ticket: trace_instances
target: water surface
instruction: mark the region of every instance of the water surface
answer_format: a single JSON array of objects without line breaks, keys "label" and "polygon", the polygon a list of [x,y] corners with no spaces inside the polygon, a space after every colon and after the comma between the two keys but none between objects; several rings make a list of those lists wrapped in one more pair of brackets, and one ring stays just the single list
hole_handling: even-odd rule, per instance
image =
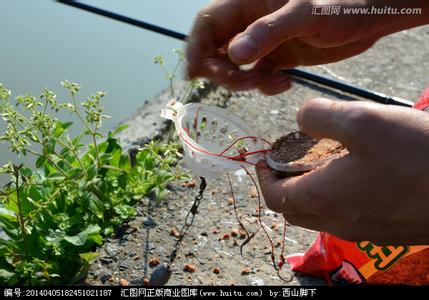
[{"label": "water surface", "polygon": [[[74,8],[51,1],[45,0],[30,1],[26,0],[0,0],[0,31],[1,35],[0,60],[0,81],[16,95],[29,93],[39,95],[44,86],[58,92],[58,98],[62,101],[68,100],[67,95],[61,86],[60,81],[67,79],[81,84],[80,101],[91,93],[101,90],[109,93],[104,102],[106,113],[113,117],[105,122],[105,130],[109,130],[122,120],[130,116],[149,98],[168,85],[158,65],[151,64],[153,57],[159,54],[163,54],[168,65],[173,68],[177,58],[171,49],[183,48],[184,44],[180,41]],[[131,0],[111,1],[88,0],[80,2],[89,4],[185,33],[189,31],[195,15],[209,0],[189,0],[185,1],[169,0],[147,0],[143,1]],[[0,165],[9,161],[30,163],[27,158],[17,158],[7,150],[5,145],[0,144]],[[4,129],[4,121],[0,120],[0,129]]]}]

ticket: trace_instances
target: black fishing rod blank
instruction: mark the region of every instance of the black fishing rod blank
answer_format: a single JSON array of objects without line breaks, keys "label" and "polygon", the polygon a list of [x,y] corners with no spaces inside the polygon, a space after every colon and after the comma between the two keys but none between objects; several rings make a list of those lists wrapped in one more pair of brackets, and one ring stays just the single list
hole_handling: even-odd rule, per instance
[{"label": "black fishing rod blank", "polygon": [[373,91],[366,89],[350,84],[346,82],[333,79],[322,76],[309,71],[304,70],[295,68],[295,69],[284,70],[286,71],[284,72],[295,77],[317,83],[323,86],[327,86],[351,94],[356,95],[363,98],[372,100],[379,103],[409,107],[413,106],[413,102],[398,97],[390,96],[384,94],[379,92]]},{"label": "black fishing rod blank", "polygon": [[[292,69],[284,70],[285,73],[297,78],[316,83],[323,86],[338,90],[383,104],[400,105],[398,106],[412,107],[413,103],[410,101],[396,97],[386,95],[382,93],[356,86],[346,82],[333,79],[308,71],[296,68]],[[187,36],[185,34],[155,25],[99,8],[72,0],[56,0],[57,2],[99,15],[148,30],[183,41],[186,41]]]},{"label": "black fishing rod blank", "polygon": [[128,24],[132,25],[158,33],[167,36],[184,41],[186,39],[186,35],[169,29],[164,28],[145,22],[132,18],[118,14],[113,12],[102,9],[73,0],[55,0],[60,3],[87,11],[99,15],[122,22]]}]

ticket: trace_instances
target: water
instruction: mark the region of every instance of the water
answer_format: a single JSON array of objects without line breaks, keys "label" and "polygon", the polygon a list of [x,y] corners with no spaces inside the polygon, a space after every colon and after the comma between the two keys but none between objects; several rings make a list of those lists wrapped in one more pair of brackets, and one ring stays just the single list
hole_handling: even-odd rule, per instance
[{"label": "water", "polygon": [[[120,121],[130,116],[149,98],[168,85],[158,65],[152,64],[153,57],[159,54],[163,54],[168,65],[173,68],[177,58],[171,50],[177,48],[183,48],[184,44],[180,41],[61,4],[46,0],[31,1],[25,0],[0,0],[0,28],[1,36],[0,59],[0,81],[16,95],[28,93],[39,95],[44,86],[57,92],[59,100],[67,100],[66,94],[59,83],[66,78],[82,85],[80,101],[91,93],[101,90],[109,93],[104,102],[107,113],[113,117],[104,124],[106,130],[113,128]],[[194,17],[200,8],[207,4],[208,0],[189,0],[185,1],[169,0],[147,0],[143,1],[133,0],[109,1],[87,0],[81,2],[96,6],[184,33],[189,31]],[[0,145],[0,165],[9,161],[30,163],[29,158],[17,158],[7,150],[6,145]],[[1,119],[0,129],[5,129]]]}]

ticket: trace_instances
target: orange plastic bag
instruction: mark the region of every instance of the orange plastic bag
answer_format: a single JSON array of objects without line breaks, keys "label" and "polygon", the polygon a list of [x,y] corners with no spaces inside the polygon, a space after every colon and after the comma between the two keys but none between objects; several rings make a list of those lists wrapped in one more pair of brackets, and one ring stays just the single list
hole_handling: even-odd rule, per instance
[{"label": "orange plastic bag", "polygon": [[[310,248],[303,254],[296,254],[288,256],[287,259],[293,271],[300,272],[307,275],[319,277],[323,277],[328,283],[338,282],[342,283],[387,285],[391,284],[414,285],[429,285],[429,245],[417,246],[388,246],[380,247],[366,241],[362,242],[348,242],[326,233],[319,233],[316,240]],[[429,87],[422,95],[414,107],[421,110],[429,111]]]},{"label": "orange plastic bag", "polygon": [[305,254],[297,254],[288,256],[287,259],[293,271],[300,272],[311,276],[322,277],[329,283],[340,282],[338,283],[369,284],[395,284],[418,285],[429,285],[429,245],[421,246],[390,246],[378,247],[369,242],[348,242],[326,233],[319,233],[315,242]]}]

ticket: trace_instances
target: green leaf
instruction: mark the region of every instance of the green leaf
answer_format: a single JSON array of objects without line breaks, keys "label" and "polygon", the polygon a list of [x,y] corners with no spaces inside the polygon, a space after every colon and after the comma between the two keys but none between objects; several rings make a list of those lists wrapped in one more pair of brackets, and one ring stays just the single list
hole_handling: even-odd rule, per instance
[{"label": "green leaf", "polygon": [[154,181],[152,181],[146,180],[148,181],[141,182],[136,189],[136,192],[140,194],[147,195],[156,185]]},{"label": "green leaf", "polygon": [[83,146],[84,146],[84,145],[80,143],[80,138],[78,135],[77,137],[73,138],[71,142],[71,143],[74,147],[79,148]]},{"label": "green leaf", "polygon": [[8,209],[4,207],[0,207],[0,226],[7,235],[12,239],[19,239],[19,233],[18,229],[19,225],[16,219],[15,214],[13,211]]},{"label": "green leaf", "polygon": [[101,244],[102,240],[102,238],[99,234],[99,233],[101,229],[98,225],[91,224],[84,230],[78,234],[74,236],[66,236],[65,235],[64,240],[75,246],[83,246],[88,241],[93,241],[97,243],[97,244]]},{"label": "green leaf", "polygon": [[123,124],[121,125],[114,130],[113,132],[109,132],[108,138],[112,138],[118,134],[119,133],[128,128],[130,126],[127,124]]},{"label": "green leaf", "polygon": [[16,274],[12,272],[8,271],[4,269],[0,269],[0,284],[5,285],[3,284],[11,285],[15,284],[17,281]]},{"label": "green leaf", "polygon": [[38,168],[42,167],[47,160],[45,156],[40,156],[36,161],[36,168]]},{"label": "green leaf", "polygon": [[128,154],[122,154],[120,159],[119,166],[122,170],[126,171],[130,170],[131,166],[131,162],[129,157]]},{"label": "green leaf", "polygon": [[86,262],[84,263],[89,263],[94,259],[100,256],[100,253],[96,252],[87,252],[85,253],[79,253],[80,258],[84,260]]},{"label": "green leaf", "polygon": [[103,232],[104,236],[110,236],[114,231],[114,230],[113,226],[109,226],[105,228]]},{"label": "green leaf", "polygon": [[158,201],[163,200],[166,196],[168,192],[166,189],[159,186],[158,186],[154,188],[156,200]]},{"label": "green leaf", "polygon": [[97,166],[94,164],[90,166],[87,170],[87,179],[88,181],[93,179],[96,175],[98,170]]},{"label": "green leaf", "polygon": [[7,218],[11,220],[15,220],[15,212],[4,207],[0,206],[0,217],[2,217]]},{"label": "green leaf", "polygon": [[20,168],[20,174],[25,177],[28,178],[30,178],[32,176],[33,172],[30,168],[24,166]]},{"label": "green leaf", "polygon": [[76,179],[82,176],[82,169],[80,168],[74,168],[70,170],[67,173],[67,174],[70,180],[71,179]]},{"label": "green leaf", "polygon": [[105,150],[105,154],[110,154],[110,156],[106,156],[104,155],[100,156],[100,161],[101,159],[104,164],[111,165],[116,167],[120,167],[120,162],[122,154],[122,149],[117,140],[113,138],[108,138],[107,142],[107,146]]},{"label": "green leaf", "polygon": [[136,211],[133,207],[123,204],[125,205],[119,205],[114,207],[114,211],[124,220],[136,215]]},{"label": "green leaf", "polygon": [[118,181],[119,187],[123,188],[124,189],[125,189],[128,183],[128,175],[126,174],[122,174],[118,176]]},{"label": "green leaf", "polygon": [[6,89],[7,88],[4,88],[3,84],[0,83],[0,100],[4,100],[5,101],[10,97],[11,93],[11,91]]},{"label": "green leaf", "polygon": [[65,157],[65,158],[70,156],[70,149],[68,148],[64,148],[60,151],[60,155],[64,157]]},{"label": "green leaf", "polygon": [[98,199],[95,197],[91,197],[89,200],[89,209],[98,217],[96,218],[103,220],[104,208],[103,202],[102,202]]},{"label": "green leaf", "polygon": [[55,151],[56,141],[54,139],[50,139],[43,149],[43,153],[48,154],[53,154]]},{"label": "green leaf", "polygon": [[67,129],[68,128],[74,123],[72,122],[57,122],[56,125],[55,130],[54,128],[53,135],[57,138],[59,138]]},{"label": "green leaf", "polygon": [[164,65],[164,60],[162,55],[158,55],[154,57],[153,63],[156,64]]},{"label": "green leaf", "polygon": [[[46,180],[52,182],[63,181],[67,178],[63,176],[59,176],[57,172],[56,174],[53,174],[49,176]],[[56,175],[57,173],[57,177]]]},{"label": "green leaf", "polygon": [[81,246],[85,244],[87,236],[85,235],[80,235],[82,236],[75,235],[77,236],[68,236],[64,237],[64,241],[65,240],[70,243],[74,245],[75,246]]}]

